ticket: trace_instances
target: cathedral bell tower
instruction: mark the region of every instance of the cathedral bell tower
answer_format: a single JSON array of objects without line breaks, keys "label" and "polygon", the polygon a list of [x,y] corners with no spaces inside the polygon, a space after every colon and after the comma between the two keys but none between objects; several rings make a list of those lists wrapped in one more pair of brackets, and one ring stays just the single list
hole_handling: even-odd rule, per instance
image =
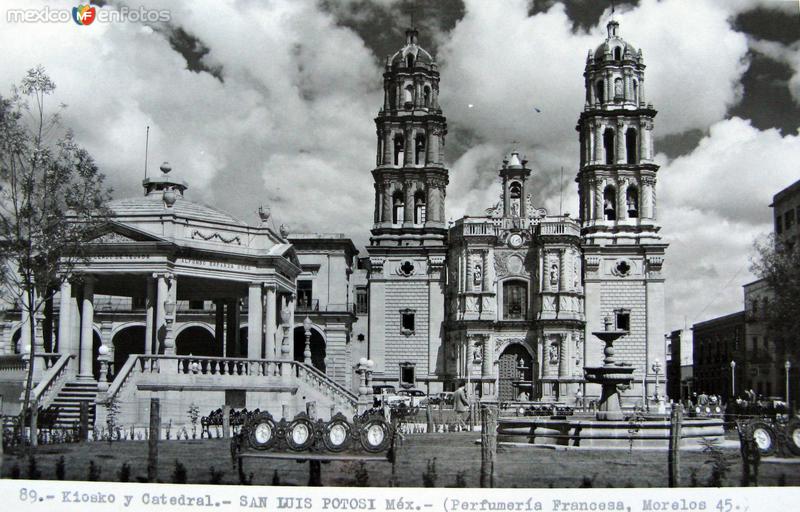
[{"label": "cathedral bell tower", "polygon": [[410,28],[406,33],[406,45],[386,60],[384,76],[384,104],[375,120],[377,131],[377,167],[372,171],[376,198],[371,246],[434,246],[443,244],[445,236],[444,213],[445,188],[448,182],[448,172],[443,163],[443,149],[446,130],[446,120],[438,103],[439,81],[438,67],[429,53],[417,44],[418,32]]},{"label": "cathedral bell tower", "polygon": [[444,318],[444,276],[443,267],[446,251],[445,200],[448,172],[443,163],[443,148],[447,125],[438,101],[439,87],[439,69],[432,56],[418,44],[418,31],[412,28],[406,31],[405,45],[387,59],[383,76],[384,90],[383,105],[375,119],[377,139],[376,167],[373,171],[375,198],[373,226],[368,251],[370,258],[369,299],[369,354],[376,364],[374,380],[398,383],[402,386],[415,384],[417,378],[433,378],[443,366],[440,355],[442,322]]},{"label": "cathedral bell tower", "polygon": [[595,50],[588,53],[585,69],[585,105],[577,123],[580,145],[580,169],[577,176],[580,204],[581,230],[585,272],[587,364],[600,364],[601,348],[587,346],[596,339],[590,333],[602,329],[603,318],[610,317],[617,328],[629,331],[615,346],[620,359],[637,367],[635,380],[640,387],[643,376],[648,382],[656,380],[650,369],[655,360],[664,361],[664,281],[661,270],[667,244],[662,242],[657,221],[656,190],[658,166],[653,161],[653,121],[657,113],[645,95],[645,66],[642,53],[620,37],[618,22],[612,19],[607,25],[607,37]]}]

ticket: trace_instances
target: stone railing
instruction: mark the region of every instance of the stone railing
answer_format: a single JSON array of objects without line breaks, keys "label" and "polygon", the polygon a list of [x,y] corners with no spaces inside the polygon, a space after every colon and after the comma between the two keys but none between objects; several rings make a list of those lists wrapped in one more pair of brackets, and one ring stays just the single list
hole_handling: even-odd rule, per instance
[{"label": "stone railing", "polygon": [[[41,380],[32,391],[31,401],[43,409],[47,408],[58,394],[69,376],[69,363],[75,356],[71,354],[55,354],[59,356],[48,368],[47,372],[43,376]],[[44,360],[52,360],[50,357],[45,357]],[[52,356],[53,354],[47,354],[47,356]]]},{"label": "stone railing", "polygon": [[580,227],[574,220],[565,218],[561,220],[546,220],[540,223],[540,235],[555,235],[580,236]]},{"label": "stone railing", "polygon": [[354,408],[358,399],[354,394],[314,367],[298,361],[197,356],[131,355],[119,371],[103,397],[99,397],[99,401],[106,402],[117,396],[135,374],[217,375],[222,376],[258,376],[273,377],[290,376],[315,385],[316,389],[342,404],[351,404]]},{"label": "stone railing", "polygon": [[7,355],[5,356],[0,356],[0,373],[5,372],[13,372],[24,371],[26,367],[26,364],[21,355]]},{"label": "stone railing", "polygon": [[340,384],[336,382],[318,369],[308,364],[292,361],[298,378],[318,385],[318,389],[340,402],[344,402],[355,407],[358,399],[356,395]]}]

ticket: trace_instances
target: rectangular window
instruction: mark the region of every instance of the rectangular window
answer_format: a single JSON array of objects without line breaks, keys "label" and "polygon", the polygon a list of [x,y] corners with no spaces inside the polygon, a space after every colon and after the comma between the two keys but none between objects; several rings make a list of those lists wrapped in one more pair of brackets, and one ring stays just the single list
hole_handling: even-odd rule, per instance
[{"label": "rectangular window", "polygon": [[413,364],[409,363],[401,363],[400,368],[400,386],[405,387],[412,387],[415,383],[415,368]]},{"label": "rectangular window", "polygon": [[401,313],[401,320],[402,330],[408,332],[413,332],[415,329],[415,312],[408,310]]},{"label": "rectangular window", "polygon": [[775,230],[777,234],[781,234],[783,230],[782,227],[782,217],[778,214],[775,218]]},{"label": "rectangular window", "polygon": [[356,314],[368,314],[368,299],[367,290],[365,286],[360,286],[356,288]]},{"label": "rectangular window", "polygon": [[507,320],[523,320],[527,318],[527,283],[523,281],[510,281],[503,284],[503,318]]},{"label": "rectangular window", "polygon": [[615,310],[616,324],[616,328],[619,330],[630,331],[630,310]]},{"label": "rectangular window", "polygon": [[307,311],[317,309],[314,307],[313,294],[313,280],[297,280],[297,309],[301,311]]}]

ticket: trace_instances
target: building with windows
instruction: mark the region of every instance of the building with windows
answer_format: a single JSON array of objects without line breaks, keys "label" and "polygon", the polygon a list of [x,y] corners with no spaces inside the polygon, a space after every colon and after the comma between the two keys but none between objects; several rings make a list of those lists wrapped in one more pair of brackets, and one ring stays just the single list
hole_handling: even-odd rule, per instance
[{"label": "building with windows", "polygon": [[580,168],[576,178],[580,200],[579,217],[555,216],[536,206],[536,175],[516,150],[504,160],[498,172],[502,187],[500,201],[479,216],[464,217],[445,230],[443,212],[448,175],[442,156],[446,123],[438,102],[439,77],[435,61],[418,43],[416,30],[408,30],[406,44],[387,60],[384,76],[384,104],[377,115],[377,166],[372,172],[375,183],[374,223],[370,247],[369,309],[370,355],[378,364],[374,379],[412,387],[422,380],[428,386],[452,388],[459,379],[480,382],[480,391],[486,399],[513,400],[523,391],[532,399],[572,401],[579,388],[585,396],[599,395],[599,387],[583,384],[583,364],[600,364],[603,344],[592,336],[607,316],[629,333],[615,344],[619,358],[636,367],[634,389],[627,395],[641,398],[643,386],[654,384],[656,377],[649,369],[655,360],[664,360],[664,280],[661,270],[667,245],[662,241],[656,219],[656,187],[658,166],[653,161],[652,129],[656,110],[645,99],[643,54],[619,36],[619,23],[610,21],[606,40],[587,56],[585,71],[585,104],[578,121]]},{"label": "building with windows", "polygon": [[667,396],[674,400],[682,400],[691,396],[694,391],[693,366],[693,331],[689,329],[674,330],[666,336],[667,346],[666,376],[667,380]]},{"label": "building with windows", "polygon": [[741,392],[745,384],[743,359],[745,350],[745,311],[735,313],[694,324],[692,328],[693,334],[693,368],[694,392],[718,395],[725,398]]}]

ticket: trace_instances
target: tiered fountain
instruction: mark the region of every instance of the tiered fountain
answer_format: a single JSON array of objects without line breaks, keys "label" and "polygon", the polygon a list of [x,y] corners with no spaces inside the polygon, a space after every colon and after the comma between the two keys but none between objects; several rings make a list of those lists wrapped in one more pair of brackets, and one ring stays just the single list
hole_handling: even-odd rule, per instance
[{"label": "tiered fountain", "polygon": [[603,420],[620,421],[624,419],[619,393],[623,389],[629,389],[633,379],[634,367],[614,360],[614,353],[613,342],[624,335],[626,331],[611,329],[611,319],[607,316],[604,320],[604,330],[591,333],[605,343],[604,354],[604,365],[597,367],[584,367],[584,374],[586,383],[596,383],[601,385],[601,396],[598,402],[596,416],[597,420]]},{"label": "tiered fountain", "polygon": [[[499,441],[543,445],[601,448],[667,448],[670,434],[670,422],[662,416],[647,417],[637,416],[631,411],[627,416],[621,405],[620,392],[630,388],[635,367],[615,361],[613,343],[628,332],[612,329],[610,317],[604,319],[604,330],[592,333],[605,343],[603,366],[584,367],[585,382],[601,385],[601,392],[594,417],[577,415],[570,417],[559,416],[543,417],[538,416],[526,417],[500,418],[498,422]],[[724,433],[722,419],[688,418],[683,421],[681,447],[699,446],[701,438],[716,438],[722,440]]]}]

